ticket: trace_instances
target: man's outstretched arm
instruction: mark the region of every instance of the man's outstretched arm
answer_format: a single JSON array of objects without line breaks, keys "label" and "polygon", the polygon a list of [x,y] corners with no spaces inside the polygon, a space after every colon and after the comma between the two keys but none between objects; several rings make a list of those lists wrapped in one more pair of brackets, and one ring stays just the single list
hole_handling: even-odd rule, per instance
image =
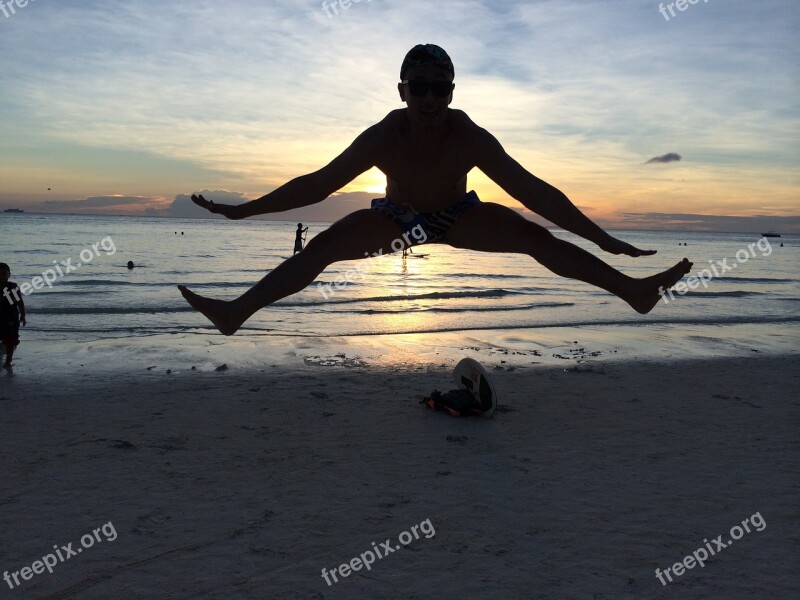
[{"label": "man's outstretched arm", "polygon": [[213,213],[218,213],[230,219],[241,219],[261,214],[286,211],[320,202],[364,172],[374,166],[378,134],[378,124],[366,130],[343,152],[323,168],[315,172],[295,178],[271,192],[257,199],[238,205],[226,205],[207,200],[201,195],[192,195],[192,201]]},{"label": "man's outstretched arm", "polygon": [[632,256],[653,255],[655,251],[641,250],[611,236],[586,216],[558,189],[533,175],[506,153],[497,139],[482,129],[479,135],[482,139],[478,146],[479,159],[477,166],[506,192],[525,206],[558,226],[597,244],[601,249],[614,254],[626,254]]}]

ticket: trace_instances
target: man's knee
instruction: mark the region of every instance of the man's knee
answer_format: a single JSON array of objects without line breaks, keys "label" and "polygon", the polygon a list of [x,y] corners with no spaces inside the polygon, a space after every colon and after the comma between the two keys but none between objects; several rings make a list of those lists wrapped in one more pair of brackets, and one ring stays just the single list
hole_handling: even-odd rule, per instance
[{"label": "man's knee", "polygon": [[504,224],[503,228],[510,239],[526,240],[530,240],[536,243],[547,243],[555,239],[548,229],[526,218],[518,212],[504,206],[497,205],[497,221]]},{"label": "man's knee", "polygon": [[556,239],[548,229],[530,220],[524,219],[526,223],[522,226],[525,228],[525,236],[542,243],[549,243]]}]

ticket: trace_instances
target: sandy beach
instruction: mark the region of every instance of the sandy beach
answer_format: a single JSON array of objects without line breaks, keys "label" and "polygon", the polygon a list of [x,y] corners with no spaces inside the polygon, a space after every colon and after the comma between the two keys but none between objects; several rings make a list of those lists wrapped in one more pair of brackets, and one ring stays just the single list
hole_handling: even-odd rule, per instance
[{"label": "sandy beach", "polygon": [[[143,355],[110,368],[90,348],[51,362],[49,373],[32,346],[26,360],[0,384],[2,463],[0,571],[18,572],[71,543],[76,552],[42,573],[0,585],[6,598],[430,599],[790,598],[800,594],[798,517],[800,400],[797,395],[800,360],[796,355],[661,360],[590,355],[558,365],[532,353],[492,352],[486,347],[430,352],[413,362],[400,341],[380,361],[351,347],[339,353],[314,341],[293,340],[292,351],[273,363],[261,346],[249,341],[217,346],[212,359],[179,357],[167,373],[165,358]],[[459,356],[473,355],[489,368],[502,399],[495,418],[453,418],[420,406],[421,395],[451,388],[450,371]],[[677,576],[673,566],[720,536],[725,548]],[[655,575],[672,567],[666,586]]]}]

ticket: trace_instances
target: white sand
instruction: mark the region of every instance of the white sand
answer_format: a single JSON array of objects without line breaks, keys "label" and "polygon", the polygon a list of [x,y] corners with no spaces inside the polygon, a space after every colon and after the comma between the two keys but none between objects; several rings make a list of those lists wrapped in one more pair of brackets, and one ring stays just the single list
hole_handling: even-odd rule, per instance
[{"label": "white sand", "polygon": [[[538,358],[472,352],[490,368],[503,399],[494,419],[448,417],[419,406],[422,393],[450,389],[449,372],[458,352],[414,364],[399,346],[381,364],[320,366],[321,359],[284,360],[275,368],[253,358],[217,373],[218,359],[183,362],[168,375],[162,358],[144,357],[115,369],[86,363],[91,352],[61,362],[48,372],[33,373],[30,363],[0,380],[0,482],[0,571],[17,571],[51,551],[110,521],[119,537],[104,541],[12,590],[0,580],[4,598],[492,599],[800,598],[798,511],[800,459],[800,359],[796,356],[695,360],[665,364],[595,359],[574,370],[533,363]],[[766,524],[664,588],[654,576],[717,536],[759,511]],[[320,575],[381,544],[429,518],[436,536],[418,540],[329,587]],[[336,354],[315,341],[298,341],[286,353],[326,357]]]}]

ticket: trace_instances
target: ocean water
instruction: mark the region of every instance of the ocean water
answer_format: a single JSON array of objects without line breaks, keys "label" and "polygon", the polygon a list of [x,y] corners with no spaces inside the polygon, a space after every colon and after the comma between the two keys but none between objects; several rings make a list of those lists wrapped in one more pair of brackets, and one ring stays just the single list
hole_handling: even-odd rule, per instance
[{"label": "ocean water", "polygon": [[[258,312],[245,326],[241,333],[260,336],[357,336],[381,334],[451,332],[475,330],[532,330],[554,327],[604,327],[612,337],[617,326],[701,327],[720,340],[728,327],[744,324],[797,333],[800,320],[799,236],[763,239],[758,234],[621,231],[614,234],[636,245],[659,251],[655,256],[635,258],[605,255],[590,243],[558,230],[555,234],[580,245],[630,275],[640,277],[660,272],[685,256],[695,263],[692,275],[707,267],[705,284],[659,303],[649,315],[639,315],[614,296],[581,282],[557,277],[527,256],[471,252],[434,244],[416,248],[427,257],[384,256],[376,259],[333,264],[310,287]],[[295,224],[287,222],[245,221],[0,213],[0,260],[11,265],[13,282],[41,285],[25,297],[29,320],[22,339],[85,341],[133,338],[176,333],[215,334],[206,319],[188,307],[175,286],[184,283],[196,292],[218,298],[235,298],[292,253]],[[363,275],[337,287],[324,287],[342,280],[360,262]],[[309,239],[329,226],[325,223],[309,223]],[[51,280],[49,285],[33,279],[44,274]],[[138,266],[130,272],[125,265],[130,259]]]}]

